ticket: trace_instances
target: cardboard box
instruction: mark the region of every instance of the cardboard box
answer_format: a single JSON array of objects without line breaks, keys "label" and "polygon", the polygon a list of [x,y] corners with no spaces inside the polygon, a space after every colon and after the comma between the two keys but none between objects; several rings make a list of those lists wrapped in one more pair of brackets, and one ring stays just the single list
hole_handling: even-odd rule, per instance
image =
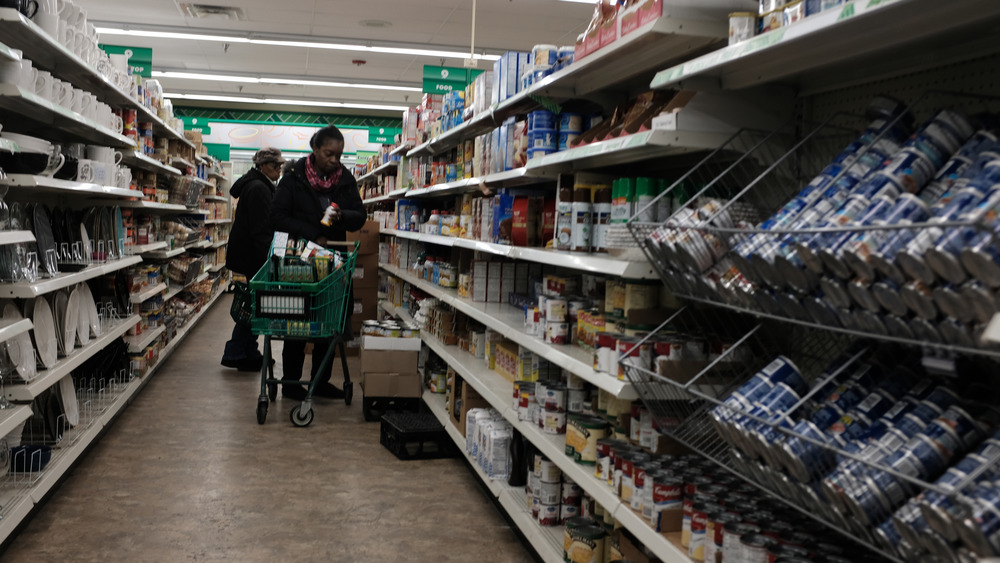
[{"label": "cardboard box", "polygon": [[421,375],[414,373],[410,374],[388,373],[373,373],[365,372],[362,386],[363,394],[367,397],[419,398],[422,394],[422,386]]},{"label": "cardboard box", "polygon": [[471,409],[478,408],[489,408],[490,404],[481,395],[459,376],[455,374],[452,388],[453,398],[460,398],[460,402],[453,399],[453,406],[448,410],[449,418],[463,436],[465,436],[467,420],[467,414]]},{"label": "cardboard box", "polygon": [[379,350],[362,348],[361,353],[361,370],[366,373],[390,373],[413,374],[418,373],[418,361],[419,351],[403,350]]},{"label": "cardboard box", "polygon": [[346,233],[346,241],[351,242],[360,241],[361,243],[359,250],[359,255],[369,255],[373,254],[377,255],[379,250],[379,238],[380,226],[378,222],[373,220],[368,220],[359,231]]},{"label": "cardboard box", "polygon": [[356,260],[353,276],[353,285],[356,297],[359,290],[369,289],[378,287],[379,271],[378,267],[379,257],[377,253],[371,254],[359,255]]},{"label": "cardboard box", "polygon": [[421,346],[421,338],[415,338],[376,337],[366,335],[362,337],[362,348],[366,350],[390,350],[419,351]]},{"label": "cardboard box", "polygon": [[373,320],[377,318],[377,309],[378,291],[376,286],[371,288],[357,289],[353,289],[354,299],[354,303],[352,323],[354,319]]}]

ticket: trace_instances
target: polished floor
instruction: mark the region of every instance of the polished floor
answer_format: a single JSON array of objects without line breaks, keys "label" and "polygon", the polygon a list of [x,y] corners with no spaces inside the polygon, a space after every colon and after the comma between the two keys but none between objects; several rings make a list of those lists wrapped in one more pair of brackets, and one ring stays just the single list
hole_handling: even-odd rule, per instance
[{"label": "polished floor", "polygon": [[339,401],[319,399],[313,424],[305,429],[292,427],[287,412],[296,403],[278,396],[263,427],[256,423],[254,411],[259,388],[259,375],[238,372],[218,365],[231,326],[228,295],[217,303],[119,418],[0,556],[1,561],[258,562],[295,561],[331,561],[526,562],[534,560],[476,483],[476,478],[459,459],[401,462],[379,444],[379,424],[363,422],[359,395],[350,407]]}]

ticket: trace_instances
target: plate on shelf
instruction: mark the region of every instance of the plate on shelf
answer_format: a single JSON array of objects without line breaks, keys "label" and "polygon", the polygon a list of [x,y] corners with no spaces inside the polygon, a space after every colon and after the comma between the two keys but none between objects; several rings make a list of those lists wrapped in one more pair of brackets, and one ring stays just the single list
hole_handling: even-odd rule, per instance
[{"label": "plate on shelf", "polygon": [[76,344],[80,313],[80,298],[78,289],[73,289],[69,295],[66,312],[66,317],[64,320],[64,335],[67,352],[71,352],[75,348]]},{"label": "plate on shelf", "polygon": [[72,375],[67,375],[60,380],[59,389],[60,400],[66,417],[66,421],[70,426],[75,427],[79,425],[80,419],[80,415],[79,404]]},{"label": "plate on shelf", "polygon": [[87,315],[92,336],[97,337],[101,336],[103,330],[100,322],[100,318],[95,300],[88,284],[84,282],[79,285],[80,293],[81,307],[88,311]]},{"label": "plate on shelf", "polygon": [[32,320],[34,327],[32,331],[36,346],[38,350],[41,363],[45,368],[52,368],[58,361],[58,346],[53,313],[48,301],[45,297],[37,297],[32,308]]},{"label": "plate on shelf", "polygon": [[118,246],[118,257],[120,258],[124,256],[125,233],[122,216],[121,209],[118,205],[114,207],[113,217],[116,235],[116,239]]},{"label": "plate on shelf", "polygon": [[48,275],[53,277],[58,274],[58,252],[49,214],[44,205],[35,205],[32,216],[33,222],[34,234],[38,248],[39,256],[39,261]]},{"label": "plate on shelf", "polygon": [[[64,291],[59,291],[54,294],[53,300],[54,320],[55,331],[59,348],[59,352],[63,355],[68,355],[67,344],[65,341],[66,327],[65,321],[68,302],[68,294]],[[72,347],[72,342],[68,345]]]},{"label": "plate on shelf", "polygon": [[[37,375],[37,371],[34,351],[29,334],[24,332],[5,341],[7,353],[19,376],[26,382],[33,380]],[[9,302],[4,305],[2,315],[5,320],[17,321],[23,318],[17,306],[13,302]]]},{"label": "plate on shelf", "polygon": [[90,316],[90,309],[86,304],[86,297],[82,294],[81,286],[86,284],[81,284],[72,292],[76,295],[78,303],[78,321],[76,325],[77,329],[76,336],[77,340],[81,346],[89,344],[91,327]]}]

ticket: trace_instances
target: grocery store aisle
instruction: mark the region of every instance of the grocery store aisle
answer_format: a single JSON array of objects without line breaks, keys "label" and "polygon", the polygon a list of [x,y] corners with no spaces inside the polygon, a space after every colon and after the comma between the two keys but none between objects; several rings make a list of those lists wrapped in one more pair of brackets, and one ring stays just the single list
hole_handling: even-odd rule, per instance
[{"label": "grocery store aisle", "polygon": [[379,423],[363,423],[359,388],[353,406],[318,398],[314,423],[306,429],[293,428],[287,412],[295,403],[280,398],[273,404],[264,427],[254,421],[259,376],[220,367],[219,359],[231,327],[228,295],[218,302],[143,390],[6,550],[3,560],[126,561],[456,561],[527,562],[533,560],[459,459],[401,462],[379,444]]}]

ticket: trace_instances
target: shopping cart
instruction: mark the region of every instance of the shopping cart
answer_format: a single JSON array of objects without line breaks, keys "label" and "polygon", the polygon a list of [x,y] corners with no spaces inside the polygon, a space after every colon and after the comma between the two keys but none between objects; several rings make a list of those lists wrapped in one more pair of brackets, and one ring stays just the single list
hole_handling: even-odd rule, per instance
[{"label": "shopping cart", "polygon": [[263,362],[261,373],[261,391],[256,410],[258,423],[263,424],[266,419],[269,402],[276,399],[278,385],[307,385],[307,393],[303,402],[290,411],[291,422],[298,427],[308,426],[313,421],[312,398],[317,378],[311,378],[307,381],[276,379],[271,361],[271,340],[328,340],[330,344],[320,366],[313,371],[320,374],[329,364],[335,351],[339,348],[344,376],[343,392],[346,405],[351,403],[353,390],[346,359],[343,328],[350,302],[349,298],[359,243],[347,243],[348,251],[341,251],[342,265],[325,277],[315,282],[295,282],[276,280],[273,265],[267,262],[247,284],[236,283],[231,315],[237,321],[249,321],[254,335],[264,335]]}]

